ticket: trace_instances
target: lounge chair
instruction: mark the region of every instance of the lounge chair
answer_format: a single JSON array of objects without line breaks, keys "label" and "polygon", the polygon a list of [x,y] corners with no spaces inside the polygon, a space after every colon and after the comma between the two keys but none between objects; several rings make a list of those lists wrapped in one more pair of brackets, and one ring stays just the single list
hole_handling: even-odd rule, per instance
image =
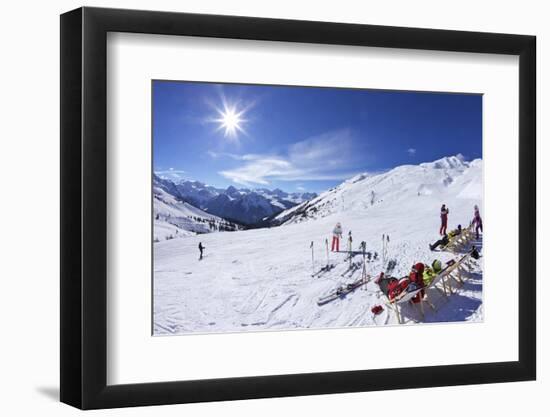
[{"label": "lounge chair", "polygon": [[469,245],[475,236],[472,226],[468,226],[470,227],[463,229],[461,233],[449,239],[449,243],[441,248],[442,251],[448,251],[456,254],[461,250],[467,245]]},{"label": "lounge chair", "polygon": [[471,269],[470,262],[472,260],[471,253],[467,253],[460,258],[456,263],[456,267],[454,268],[450,277],[461,287],[464,283],[464,273],[468,272],[465,268]]},{"label": "lounge chair", "polygon": [[[404,291],[393,299],[386,302],[387,307],[391,310],[395,312],[398,320],[399,325],[404,323],[401,311],[402,305],[404,305],[410,301],[425,288],[420,288],[410,292]],[[421,316],[424,317],[424,308],[422,299],[420,303],[416,303],[419,307]]]}]

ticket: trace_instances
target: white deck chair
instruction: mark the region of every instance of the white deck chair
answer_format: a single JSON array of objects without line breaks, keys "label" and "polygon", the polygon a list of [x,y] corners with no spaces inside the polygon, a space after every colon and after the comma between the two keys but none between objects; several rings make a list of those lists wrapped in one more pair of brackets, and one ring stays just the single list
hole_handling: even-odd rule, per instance
[{"label": "white deck chair", "polygon": [[454,268],[450,277],[461,287],[464,283],[464,274],[468,271],[464,268],[468,268],[470,270],[471,253],[467,253],[460,258],[456,263],[456,267]]},{"label": "white deck chair", "polygon": [[452,238],[451,239],[448,244],[443,247],[442,250],[446,250],[451,252],[456,253],[471,243],[475,236],[472,225],[467,228],[462,230],[461,234],[458,235]]},{"label": "white deck chair", "polygon": [[446,299],[452,294],[451,285],[449,281],[451,279],[451,275],[458,266],[458,262],[455,262],[453,265],[447,266],[436,275],[429,284],[425,286],[426,294],[424,298],[424,302],[425,302],[435,311],[437,310],[434,303],[433,297],[429,296],[434,292],[427,291],[434,288],[437,292]]},{"label": "white deck chair", "polygon": [[428,289],[434,288],[446,298],[450,295],[450,287],[447,281],[449,275],[456,266],[456,262],[454,265],[448,266],[433,278],[429,285],[412,292],[403,292],[392,300],[388,300],[386,303],[389,309],[395,311],[399,324],[403,324],[402,315],[400,308],[414,298],[419,293],[423,290],[425,291],[425,295],[421,300],[419,304],[420,313],[423,319],[424,317],[424,305],[425,301],[435,312],[436,309],[434,305],[428,297]]},{"label": "white deck chair", "polygon": [[[414,298],[418,294],[425,288],[420,288],[416,290],[409,292],[404,291],[392,300],[387,300],[386,304],[390,310],[393,310],[396,314],[399,324],[404,324],[402,314],[400,310],[402,305],[404,305]],[[420,312],[423,318],[424,316],[424,312],[423,301],[421,300],[419,308],[420,308]]]},{"label": "white deck chair", "polygon": [[449,291],[447,287],[448,286],[446,280],[448,273],[447,267],[436,275],[429,284],[425,286],[426,292],[425,300],[430,307],[435,311],[436,309],[432,299],[429,294],[428,290],[433,289],[442,296],[446,299],[448,296]]}]

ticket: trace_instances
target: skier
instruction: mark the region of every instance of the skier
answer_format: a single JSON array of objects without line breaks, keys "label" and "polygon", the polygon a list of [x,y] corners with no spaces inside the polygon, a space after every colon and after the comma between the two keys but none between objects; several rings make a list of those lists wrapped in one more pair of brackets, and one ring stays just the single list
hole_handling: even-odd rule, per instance
[{"label": "skier", "polygon": [[479,231],[483,232],[483,228],[482,221],[479,211],[479,209],[477,205],[475,205],[474,208],[474,218],[472,222],[475,226],[476,235],[476,239],[479,239]]},{"label": "skier", "polygon": [[200,255],[199,260],[202,260],[203,258],[203,251],[205,248],[202,244],[202,242],[199,242],[198,249],[199,247]]},{"label": "skier", "polygon": [[441,208],[440,214],[441,220],[441,225],[439,233],[442,236],[446,234],[447,223],[449,211],[449,210],[444,203]]},{"label": "skier", "polygon": [[333,236],[331,248],[331,251],[335,252],[335,247],[337,252],[339,251],[339,240],[342,236],[343,232],[342,229],[341,224],[339,221],[334,228],[333,231]]}]

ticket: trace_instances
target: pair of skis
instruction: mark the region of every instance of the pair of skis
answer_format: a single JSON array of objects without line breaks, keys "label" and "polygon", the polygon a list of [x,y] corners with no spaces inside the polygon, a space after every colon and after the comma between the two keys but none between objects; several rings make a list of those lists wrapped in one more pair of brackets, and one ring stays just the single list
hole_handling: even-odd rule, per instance
[{"label": "pair of skis", "polygon": [[326,253],[327,262],[325,266],[321,267],[321,269],[320,270],[316,272],[315,269],[314,247],[314,243],[315,242],[311,241],[310,246],[312,253],[312,272],[311,276],[313,277],[317,277],[328,271],[332,270],[335,266],[336,265],[330,264],[328,243],[328,239],[325,239]]},{"label": "pair of skis", "polygon": [[320,306],[341,298],[343,298],[348,294],[352,292],[368,282],[362,278],[354,282],[340,286],[335,290],[331,293],[324,297],[318,299],[317,304]]},{"label": "pair of skis", "polygon": [[[366,242],[362,241],[360,244],[360,251],[357,251],[357,254],[362,254],[363,259],[362,263],[358,262],[351,263],[347,270],[340,275],[343,276],[349,274],[349,277],[351,277],[357,269],[358,270],[362,264],[362,276],[365,277],[366,275],[366,268],[367,258],[370,263],[372,256],[371,252],[366,252]],[[375,256],[376,259],[376,253]]]},{"label": "pair of skis", "polygon": [[343,277],[347,276],[350,277],[360,268],[361,264],[361,262],[355,262],[345,270],[341,275]]},{"label": "pair of skis", "polygon": [[[351,283],[344,285],[339,286],[336,290],[326,296],[319,298],[317,304],[320,306],[341,298],[343,298],[348,294],[354,291],[361,286],[365,285],[369,282],[371,277],[367,274],[366,265],[367,252],[366,251],[366,242],[362,241],[360,245],[360,253],[363,255],[362,270],[361,278]],[[355,262],[348,270],[341,275],[344,276],[348,273],[350,278],[355,271],[359,269],[362,264],[359,262]]]}]

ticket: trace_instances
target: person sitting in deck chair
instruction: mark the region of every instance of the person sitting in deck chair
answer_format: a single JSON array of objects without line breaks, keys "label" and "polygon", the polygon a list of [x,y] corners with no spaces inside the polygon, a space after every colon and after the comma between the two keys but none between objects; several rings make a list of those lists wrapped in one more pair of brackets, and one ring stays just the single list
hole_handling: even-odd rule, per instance
[{"label": "person sitting in deck chair", "polygon": [[431,265],[425,265],[423,276],[424,285],[426,286],[430,285],[433,280],[442,270],[442,264],[440,260],[436,259],[435,258]]},{"label": "person sitting in deck chair", "polygon": [[434,243],[429,245],[431,251],[433,251],[440,246],[444,247],[445,246],[449,243],[449,239],[454,237],[460,235],[462,231],[462,229],[461,225],[458,225],[457,229],[455,229],[450,232]]},{"label": "person sitting in deck chair", "polygon": [[[423,277],[424,271],[424,263],[418,262],[412,266],[411,271],[409,275],[409,280],[410,284],[408,290],[416,290],[424,287],[424,281]],[[426,291],[422,290],[411,300],[414,303],[419,303],[422,299]]]},{"label": "person sitting in deck chair", "polygon": [[391,301],[405,290],[406,290],[409,284],[409,281],[407,277],[402,278],[398,279],[394,277],[386,277],[383,271],[375,281],[379,286],[381,290],[387,298]]}]

